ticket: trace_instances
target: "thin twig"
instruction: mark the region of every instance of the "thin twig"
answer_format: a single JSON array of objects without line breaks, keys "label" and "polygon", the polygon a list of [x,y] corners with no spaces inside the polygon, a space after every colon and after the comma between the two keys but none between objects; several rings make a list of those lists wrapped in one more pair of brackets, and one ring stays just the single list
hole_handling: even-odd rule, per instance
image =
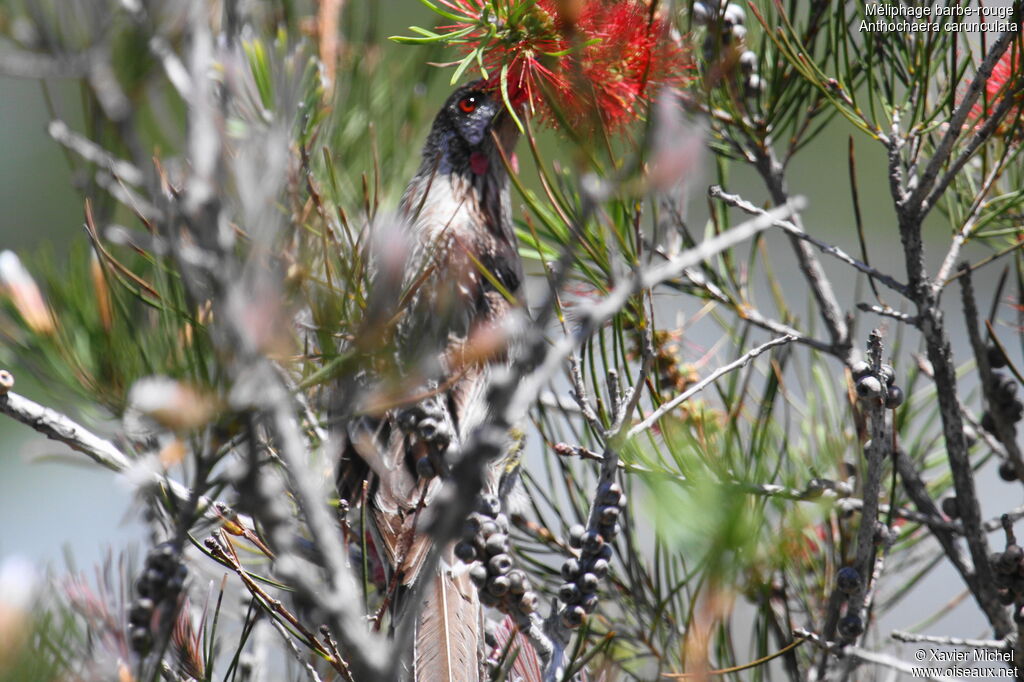
[{"label": "thin twig", "polygon": [[269,622],[277,631],[298,663],[303,667],[309,679],[313,682],[322,682],[317,672],[310,662],[307,656],[303,655],[292,640],[291,636],[287,631],[283,625],[274,618],[270,618]]},{"label": "thin twig", "polygon": [[882,316],[891,318],[915,327],[919,326],[918,317],[897,311],[888,306],[883,306],[861,302],[857,302],[857,308],[862,311],[876,314]]},{"label": "thin twig", "polygon": [[242,566],[228,537],[221,531],[216,535],[211,535],[203,543],[206,550],[216,559],[233,570],[251,594],[266,606],[266,608],[284,619],[307,640],[307,645],[316,648],[321,655],[328,654],[317,641],[314,634],[306,628],[299,619],[286,608],[284,604],[272,596],[252,578],[248,571]]},{"label": "thin twig", "polygon": [[[851,344],[850,333],[845,314],[837,300],[831,283],[824,273],[820,263],[808,244],[794,235],[790,235],[790,240],[800,268],[819,307],[819,313],[827,328],[831,337],[834,354],[846,363],[850,361]],[[776,205],[785,205],[791,200],[786,186],[784,166],[779,161],[770,147],[755,145],[754,165],[769,189],[772,199]],[[793,214],[793,223],[801,233],[805,233],[798,212]]]},{"label": "thin twig", "polygon": [[[907,292],[906,286],[888,275],[854,258],[838,247],[820,240],[808,234],[791,221],[785,220],[775,220],[772,225],[780,228],[788,234],[813,245],[823,253],[830,255],[864,273],[895,291],[905,296]],[[709,196],[717,198],[729,205],[738,208],[751,215],[762,215],[766,212],[752,203],[743,199],[739,195],[726,193],[719,185],[712,185],[709,190]]]},{"label": "thin twig", "polygon": [[889,635],[897,641],[909,643],[929,643],[947,646],[959,646],[980,649],[990,649],[1002,651],[1012,650],[1012,642],[1007,640],[969,639],[947,636],[924,635],[896,630]]},{"label": "thin twig", "polygon": [[[14,392],[8,392],[0,396],[0,411],[51,439],[68,445],[71,449],[84,454],[100,465],[115,472],[125,472],[133,466],[132,460],[111,442],[96,435],[66,416],[50,408],[45,407]],[[174,494],[184,500],[188,499],[189,493],[185,487],[170,481],[170,485]]]},{"label": "thin twig", "polygon": [[986,177],[964,219],[963,225],[954,237],[948,251],[933,280],[932,286],[933,292],[937,294],[945,285],[955,265],[962,247],[969,239],[977,223],[979,213],[985,204],[984,200],[993,185],[1000,176],[1005,166],[1005,154]]},{"label": "thin twig", "polygon": [[84,159],[105,169],[118,179],[133,185],[142,185],[145,179],[143,173],[130,162],[118,158],[92,141],[74,132],[62,120],[52,120],[48,127],[48,133],[55,141],[73,151]]},{"label": "thin twig", "polygon": [[5,48],[0,51],[0,74],[11,77],[31,79],[47,79],[56,78],[63,79],[84,77],[88,72],[91,54],[67,55],[57,57],[39,54],[24,50]]},{"label": "thin twig", "polygon": [[886,423],[885,401],[888,390],[885,380],[880,371],[882,358],[882,344],[880,331],[874,330],[869,337],[867,354],[873,373],[881,387],[882,392],[880,396],[867,399],[863,402],[870,426],[870,442],[865,445],[865,454],[867,462],[867,474],[865,478],[863,498],[864,504],[857,535],[856,556],[856,566],[863,579],[857,592],[850,597],[848,612],[859,615],[865,625],[873,583],[870,577],[874,575],[874,568],[877,549],[876,535],[879,530],[879,498],[881,494],[882,469],[890,454],[891,444]]},{"label": "thin twig", "polygon": [[688,388],[683,392],[660,406],[642,421],[630,429],[627,435],[630,440],[650,428],[662,417],[721,377],[731,372],[746,366],[755,358],[770,348],[786,344],[796,340],[795,336],[787,334],[787,335],[776,338],[749,351],[734,361],[720,367]]},{"label": "thin twig", "polygon": [[[927,486],[910,457],[903,449],[897,449],[893,462],[898,474],[903,483],[903,487],[908,496],[920,512],[930,517],[940,518],[940,512],[928,492]],[[940,526],[931,527],[936,539],[940,544],[948,558],[968,587],[980,602],[982,596],[977,587],[976,578],[965,558],[953,534],[957,532],[962,533],[962,528],[952,528]]]},{"label": "thin twig", "polygon": [[766,317],[748,302],[737,303],[732,300],[720,289],[708,280],[703,273],[693,268],[689,268],[681,275],[689,282],[698,287],[713,300],[730,308],[741,319],[757,327],[776,334],[783,334],[793,336],[796,342],[825,353],[838,356],[842,355],[833,345],[807,336],[789,325]]},{"label": "thin twig", "polygon": [[[318,603],[328,614],[332,623],[331,633],[344,649],[355,677],[360,680],[364,674],[378,675],[389,666],[391,654],[385,641],[369,632],[360,601],[351,597],[359,593],[359,587],[350,567],[335,522],[330,515],[319,486],[315,481],[308,465],[306,451],[284,386],[280,386],[276,396],[271,393],[272,417],[280,448],[280,456],[287,466],[290,481],[312,537],[320,553],[325,568],[328,590],[318,590]],[[268,389],[274,386],[268,379]],[[274,371],[268,368],[266,375]]]},{"label": "thin twig", "polygon": [[957,682],[957,678],[930,674],[929,669],[920,667],[887,654],[873,652],[859,647],[849,646],[842,651],[845,655],[861,661],[878,665],[913,676],[918,679],[930,680],[934,682]]},{"label": "thin twig", "polygon": [[[734,489],[738,492],[767,498],[774,497],[796,501],[817,503],[823,501],[834,500],[837,508],[844,512],[850,511],[861,512],[865,501],[854,496],[851,484],[815,477],[802,489],[772,484],[760,484],[741,481],[721,481],[723,486]],[[944,520],[937,511],[932,515],[904,507],[892,507],[887,504],[879,504],[879,514],[889,514],[930,528],[963,535],[963,529],[959,523]],[[655,469],[633,462],[624,462],[620,460],[617,465],[620,470],[633,474],[641,474],[665,477],[685,486],[692,484],[685,476]],[[602,454],[581,446],[557,442],[552,450],[556,455],[603,462],[605,458]],[[1000,527],[999,518],[984,522],[986,530],[994,530]],[[1018,518],[1024,518],[1024,506],[1014,511],[1010,515],[1019,513]]]},{"label": "thin twig", "polygon": [[1024,472],[1024,458],[1016,441],[1016,426],[1005,418],[999,408],[999,403],[995,393],[995,377],[989,361],[986,347],[978,327],[978,313],[973,291],[972,278],[965,263],[960,265],[961,275],[959,279],[965,322],[980,377],[988,414],[995,426],[997,438],[1004,448],[1008,459],[1018,472]]},{"label": "thin twig", "polygon": [[684,251],[664,263],[639,271],[622,283],[616,286],[605,298],[580,307],[576,313],[582,322],[581,328],[572,336],[565,337],[545,352],[543,360],[535,370],[523,378],[520,390],[516,391],[510,413],[519,416],[523,415],[552,377],[560,371],[564,361],[572,352],[574,348],[619,311],[631,296],[680,276],[684,271],[712,257],[749,239],[756,234],[770,227],[773,221],[785,217],[802,208],[806,202],[798,196],[788,204],[772,210],[763,215],[756,217]]}]

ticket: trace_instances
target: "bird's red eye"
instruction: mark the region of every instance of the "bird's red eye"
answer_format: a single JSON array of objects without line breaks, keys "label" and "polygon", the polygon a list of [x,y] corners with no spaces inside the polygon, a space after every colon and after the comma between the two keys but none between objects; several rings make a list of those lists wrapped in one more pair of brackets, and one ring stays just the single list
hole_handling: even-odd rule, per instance
[{"label": "bird's red eye", "polygon": [[458,105],[461,111],[468,114],[473,112],[477,107],[477,100],[475,96],[469,96],[460,100]]}]

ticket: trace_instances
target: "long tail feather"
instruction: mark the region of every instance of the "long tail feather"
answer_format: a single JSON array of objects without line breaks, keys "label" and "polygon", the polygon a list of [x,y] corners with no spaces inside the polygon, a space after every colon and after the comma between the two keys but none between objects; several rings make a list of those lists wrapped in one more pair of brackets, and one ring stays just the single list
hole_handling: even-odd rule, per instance
[{"label": "long tail feather", "polygon": [[482,613],[476,590],[465,574],[454,576],[448,564],[442,563],[425,598],[416,632],[414,659],[414,681],[419,682],[463,682],[481,679]]}]

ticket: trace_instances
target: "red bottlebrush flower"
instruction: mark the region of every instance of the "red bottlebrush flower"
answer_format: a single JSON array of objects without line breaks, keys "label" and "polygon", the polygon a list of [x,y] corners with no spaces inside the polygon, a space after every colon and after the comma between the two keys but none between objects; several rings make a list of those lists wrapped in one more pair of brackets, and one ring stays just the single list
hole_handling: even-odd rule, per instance
[{"label": "red bottlebrush flower", "polygon": [[444,12],[444,16],[456,20],[455,24],[441,27],[450,42],[458,43],[468,54],[460,64],[460,70],[475,60],[489,76],[488,84],[508,95],[512,105],[533,104],[542,91],[539,80],[547,80],[547,87],[562,88],[561,77],[557,72],[557,55],[564,53],[568,46],[556,24],[556,15],[551,0],[539,0],[535,3],[505,0],[438,0],[442,5],[455,13]]},{"label": "red bottlebrush flower", "polygon": [[615,128],[637,117],[653,84],[674,85],[680,84],[689,65],[684,51],[670,39],[665,22],[639,0],[622,0],[615,2],[592,0],[585,6],[577,26],[585,44],[577,58],[583,79],[583,93],[576,88],[563,89],[558,104],[574,126],[584,122],[595,109],[607,127]]},{"label": "red bottlebrush flower", "polygon": [[1024,110],[1020,105],[1024,100],[1024,92],[1019,84],[1014,82],[1024,64],[1020,50],[1011,45],[995,65],[985,87],[986,94],[976,102],[972,108],[970,117],[976,127],[983,125],[1001,103],[1009,96],[1017,102],[1010,109],[997,128],[997,134],[1006,136],[1012,133],[1017,141],[1024,139],[1024,123],[1017,124]]},{"label": "red bottlebrush flower", "polygon": [[515,108],[524,107],[554,127],[563,121],[574,128],[592,120],[595,113],[607,127],[614,129],[637,117],[654,84],[679,84],[690,65],[685,51],[668,37],[667,24],[641,0],[588,0],[584,3],[549,0],[438,0],[444,7],[437,10],[455,23],[441,27],[443,39],[458,45],[467,53],[460,65],[460,72],[475,62],[484,70],[488,86],[501,93]]}]

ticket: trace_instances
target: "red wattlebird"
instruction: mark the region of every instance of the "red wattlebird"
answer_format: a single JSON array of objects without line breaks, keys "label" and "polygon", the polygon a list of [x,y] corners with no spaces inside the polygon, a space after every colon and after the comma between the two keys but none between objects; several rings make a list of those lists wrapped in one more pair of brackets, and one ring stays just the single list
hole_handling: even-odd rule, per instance
[{"label": "red wattlebird", "polygon": [[[367,503],[363,511],[385,574],[384,594],[395,622],[419,608],[411,675],[416,680],[474,680],[482,677],[484,653],[482,596],[486,604],[499,605],[492,594],[479,591],[489,576],[475,576],[476,586],[453,555],[453,547],[442,548],[438,569],[431,575],[421,574],[431,541],[423,530],[422,513],[430,508],[464,436],[486,416],[485,388],[490,364],[501,359],[498,327],[520,290],[523,278],[511,217],[509,182],[502,156],[510,157],[519,131],[499,100],[475,83],[454,91],[437,115],[423,149],[421,167],[404,192],[400,206],[409,256],[397,276],[401,287],[391,287],[381,319],[398,319],[393,340],[400,356],[421,358],[417,367],[432,366],[433,380],[418,389],[418,395],[397,409],[349,421],[338,473],[340,496],[354,507],[365,496]],[[493,546],[504,558],[494,563],[502,581],[511,569],[507,551],[507,524],[497,494],[503,468],[500,461],[489,467],[480,504],[495,521]],[[379,265],[374,289],[384,290],[389,276]],[[403,291],[399,306],[393,291]]]}]

